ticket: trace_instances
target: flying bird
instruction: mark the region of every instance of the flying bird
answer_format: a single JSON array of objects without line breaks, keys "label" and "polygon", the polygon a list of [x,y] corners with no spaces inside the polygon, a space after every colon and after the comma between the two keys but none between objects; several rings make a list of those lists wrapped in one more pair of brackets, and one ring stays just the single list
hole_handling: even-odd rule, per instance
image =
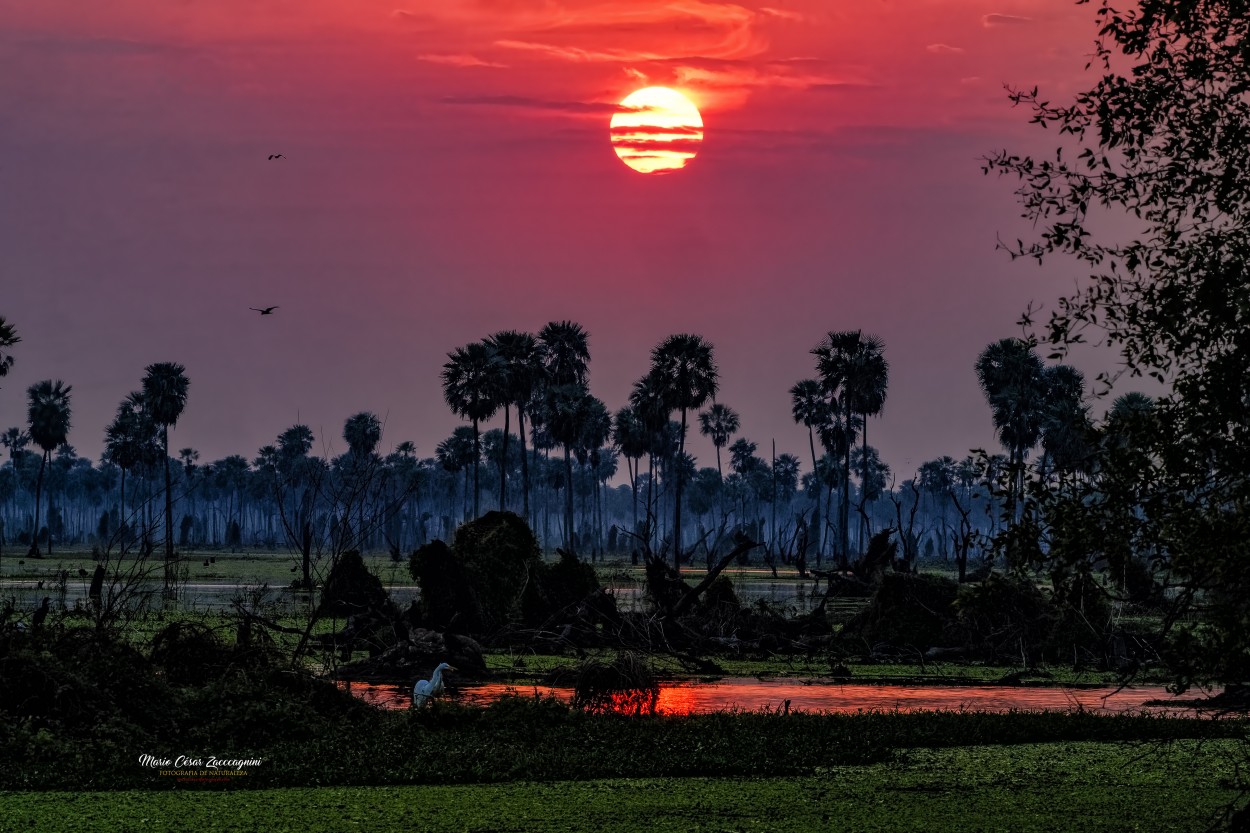
[{"label": "flying bird", "polygon": [[269,160],[280,159],[286,158],[280,153],[278,154],[270,154],[268,157]]},{"label": "flying bird", "polygon": [[274,310],[278,308],[278,306],[271,306],[264,308],[248,308],[258,312],[262,315],[268,315],[272,314]]},{"label": "flying bird", "polygon": [[414,685],[412,706],[419,708],[431,699],[443,693],[444,689],[442,674],[443,670],[457,670],[444,661],[437,666],[429,680],[420,680]]}]

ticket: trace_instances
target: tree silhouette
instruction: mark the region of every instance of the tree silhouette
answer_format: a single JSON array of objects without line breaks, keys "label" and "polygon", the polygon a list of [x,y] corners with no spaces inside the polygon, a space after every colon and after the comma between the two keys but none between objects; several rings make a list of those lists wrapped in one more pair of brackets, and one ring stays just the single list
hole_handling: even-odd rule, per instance
[{"label": "tree silhouette", "polygon": [[848,567],[849,551],[849,507],[850,449],[855,440],[855,423],[852,416],[856,413],[851,401],[855,395],[855,374],[863,353],[863,341],[860,331],[830,331],[825,339],[810,352],[817,357],[817,371],[829,405],[831,419],[821,436],[827,451],[842,461],[841,481],[841,500],[839,517],[840,537],[839,566],[844,570]]},{"label": "tree silhouette", "polygon": [[[40,530],[40,505],[46,468],[53,451],[67,440],[71,417],[70,398],[72,387],[59,380],[44,380],[30,386],[27,391],[29,436],[33,442],[41,448],[43,452],[36,487],[34,527],[29,557],[40,557],[38,542]],[[48,556],[52,554],[52,536],[50,531],[48,538]]]},{"label": "tree silhouette", "polygon": [[594,399],[582,384],[569,383],[549,386],[546,391],[545,412],[547,429],[555,441],[563,446],[565,469],[564,481],[565,491],[565,505],[564,543],[567,548],[574,548],[576,539],[574,529],[573,506],[573,480],[571,459],[573,450],[580,442],[585,424],[591,415]]},{"label": "tree silhouette", "polygon": [[861,517],[860,528],[861,543],[865,538],[863,532],[866,522],[865,506],[868,499],[868,484],[872,482],[869,470],[871,459],[867,438],[867,418],[882,413],[887,391],[889,365],[884,356],[884,343],[879,337],[870,335],[861,337],[849,357],[844,381],[847,412],[859,414],[861,431],[861,490],[859,512]]},{"label": "tree silhouette", "polygon": [[721,450],[728,442],[730,437],[738,432],[740,425],[740,417],[734,410],[721,403],[713,403],[708,409],[699,414],[700,428],[701,434],[710,438],[715,448],[717,457],[717,470],[723,481],[723,472],[721,462]]},{"label": "tree silhouette", "polygon": [[500,386],[504,364],[495,350],[484,342],[475,342],[448,353],[449,361],[443,366],[442,377],[445,401],[455,414],[472,421],[474,456],[473,514],[476,519],[480,514],[480,422],[494,415],[501,401]]},{"label": "tree silhouette", "polygon": [[119,514],[121,519],[118,532],[123,534],[122,541],[124,546],[127,539],[125,533],[129,526],[125,495],[126,476],[138,466],[151,466],[159,456],[160,449],[156,442],[157,428],[143,408],[137,408],[133,399],[127,398],[120,403],[115,418],[105,430],[104,458],[121,469]]},{"label": "tree silhouette", "polygon": [[[685,455],[684,446],[687,429],[687,413],[702,406],[716,395],[719,379],[712,353],[712,345],[699,336],[690,334],[671,335],[652,350],[650,376],[654,377],[660,403],[667,413],[677,409],[681,414],[678,456]],[[679,474],[675,481],[674,522],[673,534],[675,567],[680,570],[682,543],[681,512],[683,479]]]},{"label": "tree silhouette", "polygon": [[632,531],[638,533],[637,501],[638,493],[638,466],[643,455],[647,453],[649,442],[648,432],[633,406],[624,406],[616,412],[613,422],[613,439],[620,453],[626,460],[632,500]]},{"label": "tree silhouette", "polygon": [[[186,405],[189,383],[183,365],[176,363],[164,362],[150,365],[145,369],[145,376],[142,383],[142,393],[148,413],[153,422],[160,427],[163,453],[165,480],[165,557],[167,561],[173,561],[172,485],[169,458],[169,429],[175,425]],[[167,580],[172,578],[171,567],[167,572]]]},{"label": "tree silhouette", "polygon": [[21,341],[14,326],[6,321],[4,317],[0,316],[0,378],[5,377],[14,364],[14,357],[7,351]]},{"label": "tree silhouette", "polygon": [[1036,445],[1040,437],[1045,410],[1046,384],[1042,361],[1028,342],[1017,338],[1007,338],[988,345],[977,358],[975,369],[979,382],[992,411],[993,423],[1000,441],[1009,454],[1010,475],[1007,499],[1007,516],[1015,520],[1024,480],[1024,463],[1028,450]]},{"label": "tree silhouette", "polygon": [[[508,330],[491,335],[487,341],[496,351],[504,366],[502,398],[505,414],[503,459],[507,460],[507,445],[509,437],[508,407],[515,407],[518,419],[518,433],[521,445],[521,459],[523,502],[523,515],[528,523],[530,518],[530,488],[525,426],[526,410],[543,379],[542,351],[539,341],[530,333]],[[500,509],[506,509],[506,473],[501,469],[500,482]]]}]

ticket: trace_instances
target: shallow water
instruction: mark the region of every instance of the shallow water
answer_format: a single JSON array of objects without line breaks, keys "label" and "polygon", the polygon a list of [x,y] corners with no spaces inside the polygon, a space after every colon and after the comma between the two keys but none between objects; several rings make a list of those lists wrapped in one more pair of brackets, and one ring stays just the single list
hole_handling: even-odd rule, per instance
[{"label": "shallow water", "polygon": [[[850,713],[871,710],[896,710],[900,711],[959,710],[1001,712],[1020,710],[1070,711],[1079,709],[1104,715],[1144,711],[1182,715],[1197,714],[1190,705],[1145,707],[1145,702],[1175,699],[1161,686],[1086,688],[995,686],[935,686],[808,683],[798,680],[760,680],[752,678],[728,678],[709,683],[681,682],[661,683],[657,707],[660,714],[679,715],[731,709],[754,710],[782,710],[787,700],[791,711]],[[450,687],[444,697],[453,702],[484,706],[506,695],[551,696],[570,702],[574,690],[568,687],[487,683]],[[411,701],[411,685],[339,681],[338,685],[364,701],[389,709],[407,709]]]}]

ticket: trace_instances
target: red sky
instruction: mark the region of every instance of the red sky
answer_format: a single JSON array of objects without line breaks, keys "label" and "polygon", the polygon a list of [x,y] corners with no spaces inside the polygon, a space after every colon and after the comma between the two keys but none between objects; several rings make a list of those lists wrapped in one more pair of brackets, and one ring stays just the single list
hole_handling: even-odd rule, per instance
[{"label": "red sky", "polygon": [[[551,319],[576,319],[591,333],[592,390],[615,411],[647,367],[649,348],[672,332],[698,332],[716,345],[722,400],[743,414],[743,437],[806,457],[806,434],[790,420],[788,387],[814,372],[810,350],[828,330],[863,329],[885,339],[892,378],[883,418],[871,422],[869,437],[903,479],[924,459],[993,443],[990,418],[971,367],[988,342],[1020,333],[1014,322],[1030,300],[1047,305],[1072,284],[1073,266],[1010,263],[994,241],[1026,234],[1008,182],[982,176],[978,157],[1003,147],[1036,150],[1055,140],[1009,106],[1002,85],[1039,86],[1056,101],[1093,81],[1083,70],[1095,33],[1093,9],[1055,0],[741,0],[438,0],[0,0],[0,311],[24,337],[0,394],[0,428],[24,422],[24,387],[44,377],[74,385],[72,445],[94,457],[116,405],[153,361],[187,365],[191,399],[170,444],[198,448],[204,461],[255,450],[298,420],[342,451],[341,422],[361,409],[386,418],[385,447],[413,439],[423,457],[458,424],[443,404],[438,374],[448,350],[505,328],[536,330]],[[706,139],[689,169],[665,176],[635,174],[613,154],[607,124],[614,104],[636,88],[675,85],[701,107]],[[706,466],[712,449],[700,441],[692,446]],[[263,320],[249,306],[281,306]]]}]

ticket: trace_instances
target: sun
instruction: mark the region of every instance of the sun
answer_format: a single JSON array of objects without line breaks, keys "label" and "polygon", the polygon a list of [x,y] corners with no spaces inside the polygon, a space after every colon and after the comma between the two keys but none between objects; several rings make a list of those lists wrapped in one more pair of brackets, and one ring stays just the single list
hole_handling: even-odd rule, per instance
[{"label": "sun", "polygon": [[694,158],[703,139],[703,122],[698,109],[684,94],[670,88],[655,86],[637,90],[621,101],[610,123],[611,140],[617,156],[632,169],[647,174],[670,173],[683,168]]}]

